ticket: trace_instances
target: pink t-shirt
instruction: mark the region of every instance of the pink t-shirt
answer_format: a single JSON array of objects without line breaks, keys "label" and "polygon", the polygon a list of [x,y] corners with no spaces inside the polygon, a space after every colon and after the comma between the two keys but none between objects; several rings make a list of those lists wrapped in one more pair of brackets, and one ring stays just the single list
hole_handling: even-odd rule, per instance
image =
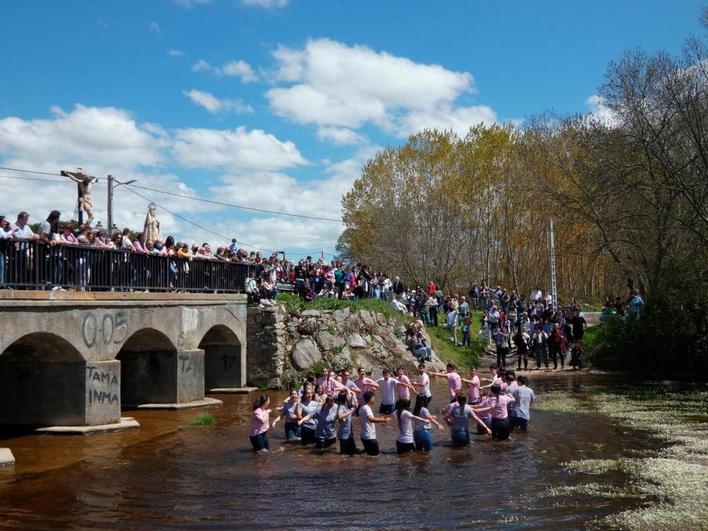
[{"label": "pink t-shirt", "polygon": [[457,392],[462,386],[461,378],[457,372],[453,371],[454,372],[447,373],[446,377],[447,376],[449,388],[449,396],[450,400],[454,399],[457,395]]},{"label": "pink t-shirt", "polygon": [[490,411],[492,418],[497,419],[504,419],[508,417],[508,412],[507,407],[510,402],[512,402],[512,398],[504,394],[500,394],[498,398],[491,398],[491,404],[494,408]]},{"label": "pink t-shirt", "polygon": [[356,379],[355,378],[354,382],[357,387],[360,390],[357,394],[357,400],[360,404],[363,403],[363,394],[367,391],[373,388],[369,385],[375,383],[371,378],[367,377],[360,377]]},{"label": "pink t-shirt", "polygon": [[400,383],[396,386],[399,399],[403,399],[410,400],[410,389],[406,386],[401,383],[410,384],[410,379],[405,375],[401,375],[398,379]]},{"label": "pink t-shirt", "polygon": [[333,378],[319,376],[316,381],[316,385],[322,385],[324,394],[330,396],[334,396],[337,388],[337,381]]},{"label": "pink t-shirt", "polygon": [[252,423],[251,436],[255,436],[267,431],[269,428],[269,413],[265,410],[259,407],[254,410],[252,416]]},{"label": "pink t-shirt", "polygon": [[469,386],[469,396],[470,402],[477,402],[480,397],[480,378],[476,375],[472,377],[472,382]]},{"label": "pink t-shirt", "polygon": [[[482,408],[486,408],[494,405],[493,399],[488,398],[479,403],[476,407]],[[477,413],[478,417],[483,420],[492,418],[491,411],[485,411]]]}]

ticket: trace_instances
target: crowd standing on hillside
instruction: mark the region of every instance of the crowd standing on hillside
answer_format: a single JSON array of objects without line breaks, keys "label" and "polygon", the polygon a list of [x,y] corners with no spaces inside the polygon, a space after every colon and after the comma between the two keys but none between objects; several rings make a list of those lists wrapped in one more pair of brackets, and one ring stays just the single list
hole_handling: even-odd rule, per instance
[{"label": "crowd standing on hillside", "polygon": [[[388,369],[383,369],[381,378],[375,380],[361,367],[357,368],[358,377],[353,380],[347,368],[336,375],[325,367],[319,375],[309,375],[300,389],[293,389],[282,404],[271,405],[270,399],[262,394],[253,405],[250,441],[255,452],[269,451],[268,431],[283,422],[285,440],[323,450],[338,443],[341,455],[365,454],[371,456],[379,455],[380,449],[377,437],[377,425],[395,421],[398,429],[396,453],[430,452],[434,445],[434,428],[441,432],[449,425],[451,445],[456,448],[470,446],[471,434],[480,436],[491,435],[493,440],[506,441],[514,428],[524,433],[528,430],[531,405],[536,398],[524,376],[516,377],[514,371],[500,371],[496,365],[491,365],[489,377],[481,378],[474,367],[469,370],[469,378],[461,377],[453,364],[448,364],[445,372],[428,372],[424,364],[420,364],[416,375],[407,376],[400,367],[392,377]],[[444,399],[445,405],[437,415],[431,412],[431,377],[446,379],[449,393]],[[361,444],[359,449],[355,435],[357,430]],[[378,411],[374,411],[378,393]]]}]

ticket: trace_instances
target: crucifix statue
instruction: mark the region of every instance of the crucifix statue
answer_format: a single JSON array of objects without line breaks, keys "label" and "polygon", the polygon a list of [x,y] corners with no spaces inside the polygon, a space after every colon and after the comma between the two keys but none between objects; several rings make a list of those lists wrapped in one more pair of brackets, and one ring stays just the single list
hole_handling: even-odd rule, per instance
[{"label": "crucifix statue", "polygon": [[90,226],[94,218],[92,205],[91,190],[91,186],[98,181],[97,177],[87,175],[83,174],[82,168],[77,168],[76,172],[60,171],[61,175],[69,178],[78,184],[78,196],[79,222],[83,224],[83,217],[82,213],[86,213],[87,217],[86,224]]}]

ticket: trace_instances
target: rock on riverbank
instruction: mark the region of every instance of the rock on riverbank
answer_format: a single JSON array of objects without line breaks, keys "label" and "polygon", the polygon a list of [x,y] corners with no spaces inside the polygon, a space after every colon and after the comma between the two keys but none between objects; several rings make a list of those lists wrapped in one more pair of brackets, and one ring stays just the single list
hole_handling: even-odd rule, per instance
[{"label": "rock on riverbank", "polygon": [[[339,310],[309,310],[289,312],[282,303],[269,306],[254,306],[248,308],[248,385],[282,388],[301,378],[302,374],[324,365],[336,370],[361,366],[379,376],[384,366],[393,370],[400,366],[404,367],[409,375],[415,371],[418,362],[406,342],[405,326],[394,318],[367,310],[353,310],[347,307]],[[444,364],[434,355],[433,361],[426,364],[435,370],[443,370]],[[430,346],[430,337],[425,338]]]}]

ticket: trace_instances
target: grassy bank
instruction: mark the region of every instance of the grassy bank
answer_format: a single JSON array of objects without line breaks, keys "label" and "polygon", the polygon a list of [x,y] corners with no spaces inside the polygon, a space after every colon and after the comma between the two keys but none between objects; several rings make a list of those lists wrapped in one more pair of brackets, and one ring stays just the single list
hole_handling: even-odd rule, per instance
[{"label": "grassy bank", "polygon": [[[426,328],[427,331],[431,338],[432,346],[433,350],[441,360],[447,363],[454,363],[459,370],[466,372],[471,366],[477,366],[480,357],[484,350],[483,346],[477,339],[481,323],[481,312],[473,312],[472,319],[471,336],[471,347],[462,347],[456,346],[449,340],[450,334],[447,329],[443,326],[436,327],[432,325]],[[460,329],[458,329],[458,341],[462,340],[462,334]]]},{"label": "grassy bank", "polygon": [[413,318],[396,311],[388,302],[378,299],[362,299],[351,301],[329,298],[317,298],[312,301],[308,302],[296,295],[287,293],[278,294],[277,301],[284,304],[288,311],[301,311],[309,309],[316,310],[338,310],[350,307],[351,311],[366,310],[380,313],[388,317],[392,317],[403,324],[409,323]]}]

